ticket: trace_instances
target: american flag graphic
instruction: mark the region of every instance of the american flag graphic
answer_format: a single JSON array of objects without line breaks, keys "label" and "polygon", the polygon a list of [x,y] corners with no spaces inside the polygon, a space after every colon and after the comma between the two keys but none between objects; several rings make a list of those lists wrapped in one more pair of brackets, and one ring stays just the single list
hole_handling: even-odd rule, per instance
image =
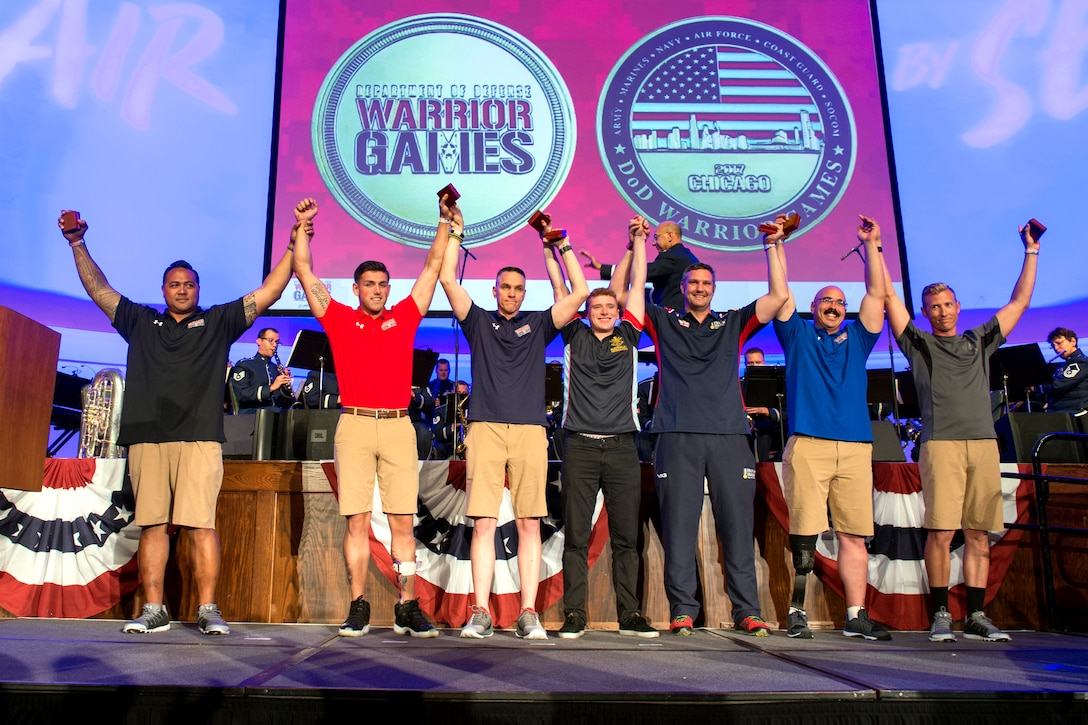
[{"label": "american flag graphic", "polygon": [[640,89],[633,108],[631,131],[635,148],[642,150],[668,149],[672,150],[748,148],[774,144],[776,150],[818,151],[822,143],[823,130],[815,102],[798,78],[775,61],[759,53],[728,46],[704,46],[685,51],[662,64]]}]

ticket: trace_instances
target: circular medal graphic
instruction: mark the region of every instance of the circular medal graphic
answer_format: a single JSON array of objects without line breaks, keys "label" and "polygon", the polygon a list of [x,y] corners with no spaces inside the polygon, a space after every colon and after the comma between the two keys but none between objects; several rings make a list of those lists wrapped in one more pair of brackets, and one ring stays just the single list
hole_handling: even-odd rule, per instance
[{"label": "circular medal graphic", "polygon": [[329,71],[319,91],[312,117],[312,144],[320,175],[337,202],[354,218],[377,233],[409,245],[427,248],[433,240],[436,192],[450,182],[471,205],[474,222],[466,226],[467,247],[488,244],[522,227],[534,211],[544,207],[554,198],[569,172],[575,149],[575,118],[570,94],[554,66],[532,43],[512,30],[481,18],[452,14],[418,15],[381,27],[354,44]]},{"label": "circular medal graphic", "polygon": [[633,45],[611,72],[600,98],[597,121],[599,150],[614,185],[635,209],[654,222],[674,221],[683,228],[685,242],[723,251],[746,251],[763,247],[758,225],[780,213],[798,213],[803,221],[793,240],[824,218],[837,205],[852,175],[856,154],[856,135],[852,112],[840,84],[821,59],[796,39],[768,25],[734,17],[706,17],[683,20],[657,30]]}]

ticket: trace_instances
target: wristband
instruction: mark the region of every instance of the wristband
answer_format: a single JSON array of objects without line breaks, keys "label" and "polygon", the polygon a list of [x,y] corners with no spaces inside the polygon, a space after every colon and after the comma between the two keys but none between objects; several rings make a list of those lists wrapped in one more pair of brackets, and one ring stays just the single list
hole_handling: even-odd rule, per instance
[{"label": "wristband", "polygon": [[448,235],[450,237],[456,238],[458,241],[463,242],[464,238],[463,232],[458,232],[451,229]]},{"label": "wristband", "polygon": [[882,244],[877,246],[877,251],[880,252],[884,251],[883,250]]},{"label": "wristband", "polygon": [[1025,250],[1025,254],[1035,255],[1038,256],[1039,254],[1039,250]]},{"label": "wristband", "polygon": [[767,251],[774,249],[777,245],[775,243],[771,243],[769,244],[765,244],[764,246],[764,250]]},{"label": "wristband", "polygon": [[69,246],[72,248],[83,245],[85,244],[85,240],[81,239],[75,242],[69,242]]},{"label": "wristband", "polygon": [[448,224],[452,223],[453,219],[451,218],[442,218],[440,217],[438,221],[439,224],[447,223]]},{"label": "wristband", "polygon": [[557,248],[560,255],[564,254],[568,252],[572,251],[572,247],[569,245],[564,245]]},{"label": "wristband", "polygon": [[296,243],[292,242],[287,245],[287,251],[289,251],[293,252],[295,248],[295,244]]}]

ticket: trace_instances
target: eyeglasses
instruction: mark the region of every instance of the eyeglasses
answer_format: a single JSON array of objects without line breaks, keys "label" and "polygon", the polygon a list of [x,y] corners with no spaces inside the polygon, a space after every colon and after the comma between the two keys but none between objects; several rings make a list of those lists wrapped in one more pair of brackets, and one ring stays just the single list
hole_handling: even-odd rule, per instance
[{"label": "eyeglasses", "polygon": [[672,234],[672,232],[655,232],[653,236],[654,240],[658,240],[661,236],[668,234]]},{"label": "eyeglasses", "polygon": [[267,342],[271,344],[277,345],[281,344],[279,339],[266,338],[258,338],[258,340]]},{"label": "eyeglasses", "polygon": [[845,310],[847,308],[847,304],[845,300],[837,299],[829,297],[824,297],[817,300],[818,303],[840,306]]}]

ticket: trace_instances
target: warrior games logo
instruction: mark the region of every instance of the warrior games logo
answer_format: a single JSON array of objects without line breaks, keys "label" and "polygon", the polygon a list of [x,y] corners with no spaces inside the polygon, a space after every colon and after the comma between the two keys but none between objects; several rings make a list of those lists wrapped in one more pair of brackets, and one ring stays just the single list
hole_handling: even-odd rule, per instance
[{"label": "warrior games logo", "polygon": [[804,221],[795,238],[826,216],[841,198],[853,171],[856,149],[854,122],[845,94],[827,67],[804,44],[772,27],[740,18],[710,17],[681,21],[658,30],[634,45],[613,69],[605,85],[598,111],[599,148],[615,186],[640,213],[659,223],[671,219],[683,228],[685,241],[717,250],[740,251],[762,248],[758,224],[780,213],[798,212]]},{"label": "warrior games logo", "polygon": [[472,204],[473,221],[465,231],[471,245],[486,244],[522,227],[534,210],[544,207],[554,198],[570,169],[575,147],[575,122],[571,96],[553,64],[527,39],[496,23],[464,15],[432,14],[412,17],[381,27],[353,45],[330,70],[319,92],[312,118],[312,143],[321,177],[340,205],[361,223],[392,239],[425,249],[433,241],[435,192],[451,181]]}]

